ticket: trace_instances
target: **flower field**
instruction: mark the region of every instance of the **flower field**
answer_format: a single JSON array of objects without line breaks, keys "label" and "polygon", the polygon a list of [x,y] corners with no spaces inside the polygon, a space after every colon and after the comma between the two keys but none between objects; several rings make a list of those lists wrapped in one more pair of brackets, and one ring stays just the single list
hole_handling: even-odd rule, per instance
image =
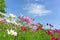
[{"label": "flower field", "polygon": [[[17,15],[9,14],[7,17],[6,14],[2,14],[0,11],[0,14],[6,16],[4,17],[0,17],[0,40],[60,40],[60,29],[53,29],[55,30],[48,29],[44,29],[42,24],[40,23],[33,23],[31,22],[35,20],[35,19],[22,15],[22,14],[18,17],[15,16]],[[47,23],[46,25],[51,27],[51,28],[55,27],[51,24]],[[15,21],[15,18],[19,18],[17,19]]]}]

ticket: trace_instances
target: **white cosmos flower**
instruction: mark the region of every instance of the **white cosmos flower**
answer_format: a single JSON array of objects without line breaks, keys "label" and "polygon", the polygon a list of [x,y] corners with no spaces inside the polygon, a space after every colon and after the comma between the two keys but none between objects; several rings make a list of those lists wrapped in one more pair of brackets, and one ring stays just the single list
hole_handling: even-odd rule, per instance
[{"label": "white cosmos flower", "polygon": [[12,20],[12,21],[9,22],[13,24],[15,23],[16,23],[16,22]]},{"label": "white cosmos flower", "polygon": [[11,13],[10,12],[9,17],[15,18],[17,16],[15,15]]},{"label": "white cosmos flower", "polygon": [[20,23],[15,22],[15,25],[20,26],[18,25],[22,26],[24,26]]},{"label": "white cosmos flower", "polygon": [[10,20],[8,19],[5,20],[9,23],[10,23]]},{"label": "white cosmos flower", "polygon": [[17,32],[14,32],[14,36],[17,36]]},{"label": "white cosmos flower", "polygon": [[7,30],[8,34],[11,35],[17,36],[17,32],[15,32],[15,31],[11,29],[12,30]]},{"label": "white cosmos flower", "polygon": [[13,24],[17,22],[14,20],[12,20],[6,19],[6,22],[9,23],[13,23]]}]

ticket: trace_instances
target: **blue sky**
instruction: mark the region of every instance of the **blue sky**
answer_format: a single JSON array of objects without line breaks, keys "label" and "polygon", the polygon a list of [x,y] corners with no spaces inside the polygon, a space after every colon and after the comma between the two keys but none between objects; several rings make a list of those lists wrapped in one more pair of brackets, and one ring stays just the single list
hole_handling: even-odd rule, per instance
[{"label": "blue sky", "polygon": [[43,24],[44,26],[46,23],[50,23],[53,24],[55,28],[60,28],[60,0],[5,0],[6,2],[7,8],[5,9],[7,12],[7,14],[12,13],[18,16],[22,13],[26,16],[28,16],[34,18],[36,20],[33,22],[37,22],[35,23],[39,22]]}]

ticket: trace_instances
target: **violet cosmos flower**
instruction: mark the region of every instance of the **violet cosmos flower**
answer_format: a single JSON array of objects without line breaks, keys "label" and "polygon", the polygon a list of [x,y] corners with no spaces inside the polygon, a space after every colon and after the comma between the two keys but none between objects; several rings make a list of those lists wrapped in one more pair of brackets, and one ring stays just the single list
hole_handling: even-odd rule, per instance
[{"label": "violet cosmos flower", "polygon": [[24,15],[22,13],[18,18],[20,19],[24,17]]},{"label": "violet cosmos flower", "polygon": [[59,37],[57,38],[56,39],[56,40],[60,40],[60,37]]},{"label": "violet cosmos flower", "polygon": [[60,37],[57,38],[53,37],[52,36],[52,40],[60,40]]},{"label": "violet cosmos flower", "polygon": [[52,23],[51,25],[50,23],[49,26],[53,27]]},{"label": "violet cosmos flower", "polygon": [[46,23],[47,26],[50,24]]}]

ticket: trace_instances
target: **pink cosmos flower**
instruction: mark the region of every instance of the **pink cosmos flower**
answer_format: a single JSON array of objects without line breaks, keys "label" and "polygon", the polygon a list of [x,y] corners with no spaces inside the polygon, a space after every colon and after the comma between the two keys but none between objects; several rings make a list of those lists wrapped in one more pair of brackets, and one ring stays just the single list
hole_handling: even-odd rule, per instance
[{"label": "pink cosmos flower", "polygon": [[27,17],[25,17],[25,16],[21,18],[23,22],[29,23],[34,19]]},{"label": "pink cosmos flower", "polygon": [[31,25],[28,27],[32,29],[33,27],[33,25]]},{"label": "pink cosmos flower", "polygon": [[28,17],[25,17],[24,20],[26,23],[30,23],[33,19]]},{"label": "pink cosmos flower", "polygon": [[5,23],[6,21],[6,19],[2,18],[0,18],[0,21]]}]

